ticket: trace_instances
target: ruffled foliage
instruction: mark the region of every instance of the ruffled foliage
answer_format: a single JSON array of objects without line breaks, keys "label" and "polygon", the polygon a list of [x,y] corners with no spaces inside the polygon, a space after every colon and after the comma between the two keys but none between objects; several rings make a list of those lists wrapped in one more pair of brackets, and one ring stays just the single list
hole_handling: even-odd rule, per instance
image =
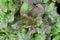
[{"label": "ruffled foliage", "polygon": [[57,8],[55,4],[56,0],[0,0],[0,40],[51,40],[51,36],[52,38],[52,40],[60,40],[60,37],[59,39],[60,35],[60,16],[56,11]]}]

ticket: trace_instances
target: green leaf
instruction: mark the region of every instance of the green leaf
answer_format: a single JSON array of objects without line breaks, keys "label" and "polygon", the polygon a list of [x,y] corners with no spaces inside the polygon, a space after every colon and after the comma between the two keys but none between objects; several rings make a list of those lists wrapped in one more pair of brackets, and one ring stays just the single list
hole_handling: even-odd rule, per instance
[{"label": "green leaf", "polygon": [[28,12],[26,13],[31,12],[32,8],[32,6],[28,3],[24,2],[26,3],[23,3],[22,7],[21,5],[21,9],[20,12],[23,13],[21,12],[25,13]]},{"label": "green leaf", "polygon": [[36,34],[35,36],[35,40],[45,40],[46,39],[46,35],[44,34]]},{"label": "green leaf", "polygon": [[18,31],[18,39],[21,40],[30,40],[30,38],[27,34],[22,31]]},{"label": "green leaf", "polygon": [[52,33],[51,31],[52,35],[55,35],[59,34],[60,30],[60,23],[57,23],[53,25],[52,28]]},{"label": "green leaf", "polygon": [[58,35],[54,37],[53,40],[60,40],[60,35]]},{"label": "green leaf", "polygon": [[50,0],[40,0],[40,2],[45,3],[46,3]]},{"label": "green leaf", "polygon": [[17,35],[11,34],[9,36],[8,34],[9,40],[18,40],[17,37]]},{"label": "green leaf", "polygon": [[5,13],[1,11],[0,12],[0,24],[2,22],[6,22],[7,21],[7,17]]},{"label": "green leaf", "polygon": [[60,23],[60,16],[58,16],[57,19],[57,23]]},{"label": "green leaf", "polygon": [[8,6],[8,0],[0,0],[0,7],[1,11],[3,7],[4,10],[2,11],[7,12]]}]

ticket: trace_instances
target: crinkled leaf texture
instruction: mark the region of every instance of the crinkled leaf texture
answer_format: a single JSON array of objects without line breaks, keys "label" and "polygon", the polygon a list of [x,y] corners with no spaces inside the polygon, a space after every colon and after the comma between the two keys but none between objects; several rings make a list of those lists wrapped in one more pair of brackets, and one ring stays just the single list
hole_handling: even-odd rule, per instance
[{"label": "crinkled leaf texture", "polygon": [[[0,36],[0,40],[18,40],[16,35],[13,34],[9,34],[8,36],[6,35],[5,36]],[[3,32],[2,35],[3,35]],[[1,34],[1,33],[0,33]]]},{"label": "crinkled leaf texture", "polygon": [[40,3],[47,3],[51,0],[28,0],[31,4],[35,3],[34,4],[42,2]]},{"label": "crinkled leaf texture", "polygon": [[1,11],[0,12],[0,29],[3,28],[5,28],[7,25],[7,18],[5,13]]},{"label": "crinkled leaf texture", "polygon": [[[44,28],[39,29],[41,28],[37,28],[37,30],[38,34],[35,34],[35,40],[47,40],[46,39],[45,31],[43,30]],[[43,39],[43,38],[44,38],[45,39]]]},{"label": "crinkled leaf texture", "polygon": [[4,10],[2,11],[7,12],[8,6],[8,0],[0,0],[0,10]]},{"label": "crinkled leaf texture", "polygon": [[0,24],[1,26],[0,27],[6,27],[8,22],[13,22],[14,20],[14,15],[16,12],[18,7],[16,6],[14,2],[16,1],[14,0],[15,1],[11,0],[0,0]]},{"label": "crinkled leaf texture", "polygon": [[20,14],[24,15],[25,14],[31,12],[32,8],[32,4],[31,6],[30,3],[26,2],[24,3],[22,4],[24,5],[22,5],[20,10]]},{"label": "crinkled leaf texture", "polygon": [[7,17],[5,13],[1,11],[0,12],[0,22],[4,22],[7,21]]},{"label": "crinkled leaf texture", "polygon": [[58,35],[54,37],[53,40],[60,40],[60,35]]},{"label": "crinkled leaf texture", "polygon": [[8,34],[9,40],[18,40],[16,35],[12,34],[10,34],[9,36]]},{"label": "crinkled leaf texture", "polygon": [[60,31],[60,15],[57,19],[56,24],[55,23],[52,27],[52,35],[58,35]]},{"label": "crinkled leaf texture", "polygon": [[25,33],[21,31],[18,31],[18,39],[21,40],[30,40],[30,37]]}]

